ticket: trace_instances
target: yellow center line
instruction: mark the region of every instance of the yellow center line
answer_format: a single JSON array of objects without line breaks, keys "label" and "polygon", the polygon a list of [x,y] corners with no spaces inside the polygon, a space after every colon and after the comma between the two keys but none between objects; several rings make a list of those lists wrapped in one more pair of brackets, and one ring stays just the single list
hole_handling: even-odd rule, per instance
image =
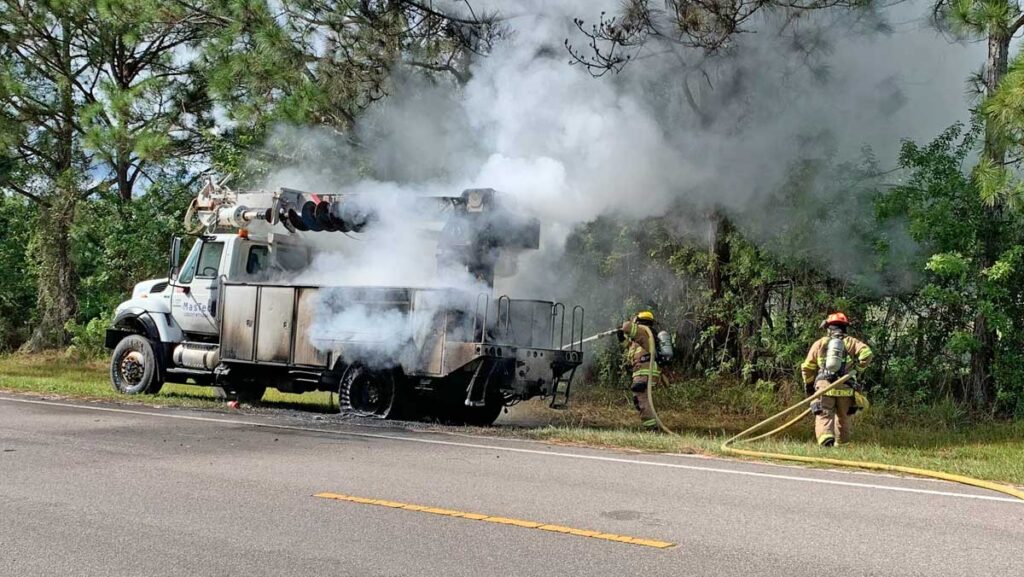
[{"label": "yellow center line", "polygon": [[454,517],[520,527],[577,536],[663,549],[674,547],[674,543],[664,541],[627,536],[575,528],[519,519],[494,516],[441,508],[403,503],[387,500],[358,497],[336,493],[325,492],[312,495],[315,497],[420,512],[450,517]]}]

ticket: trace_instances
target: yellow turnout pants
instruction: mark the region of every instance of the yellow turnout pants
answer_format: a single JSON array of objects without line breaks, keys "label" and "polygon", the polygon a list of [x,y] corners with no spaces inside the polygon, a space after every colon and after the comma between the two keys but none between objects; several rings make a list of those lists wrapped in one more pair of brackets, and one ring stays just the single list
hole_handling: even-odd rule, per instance
[{"label": "yellow turnout pants", "polygon": [[[823,413],[815,416],[815,436],[819,445],[824,443],[829,439],[834,439],[838,443],[846,443],[850,441],[852,430],[852,416],[847,413],[855,401],[853,396],[830,396],[826,394],[820,398]],[[826,380],[820,380],[815,383],[815,389],[820,390],[831,384]]]},{"label": "yellow turnout pants", "polygon": [[642,423],[645,427],[652,428],[657,425],[654,412],[649,405],[647,394],[647,388],[648,386],[647,377],[641,377],[639,378],[634,378],[631,388],[634,405],[639,413]]}]

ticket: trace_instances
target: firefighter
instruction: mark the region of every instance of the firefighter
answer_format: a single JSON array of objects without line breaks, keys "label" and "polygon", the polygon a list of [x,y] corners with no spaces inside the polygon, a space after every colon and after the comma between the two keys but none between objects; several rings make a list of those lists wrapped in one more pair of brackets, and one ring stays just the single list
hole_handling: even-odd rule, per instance
[{"label": "firefighter", "polygon": [[850,442],[852,417],[861,407],[861,384],[856,381],[856,371],[867,367],[872,357],[872,351],[865,343],[846,334],[850,322],[844,313],[838,312],[829,315],[820,326],[827,331],[827,335],[816,341],[811,347],[801,367],[802,376],[808,396],[828,386],[842,376],[853,373],[851,377],[843,384],[810,403],[815,417],[815,432],[817,443],[825,448]]},{"label": "firefighter", "polygon": [[[631,373],[631,390],[635,407],[639,413],[643,427],[652,430],[658,430],[657,419],[648,402],[647,387],[658,382],[660,374],[656,359],[652,360],[649,353],[658,342],[651,342],[655,337],[655,321],[653,313],[649,311],[640,311],[634,319],[625,321],[617,334],[620,342],[627,341],[626,359]],[[641,326],[648,327],[644,331]]]}]

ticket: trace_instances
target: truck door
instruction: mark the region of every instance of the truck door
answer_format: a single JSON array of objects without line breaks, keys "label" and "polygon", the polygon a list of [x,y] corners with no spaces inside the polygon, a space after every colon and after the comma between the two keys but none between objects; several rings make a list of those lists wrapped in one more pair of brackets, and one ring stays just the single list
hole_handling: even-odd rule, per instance
[{"label": "truck door", "polygon": [[218,278],[225,246],[223,241],[201,239],[196,242],[178,276],[174,283],[171,306],[172,315],[183,331],[187,333],[198,333],[212,335],[218,334],[218,326],[216,321]]}]

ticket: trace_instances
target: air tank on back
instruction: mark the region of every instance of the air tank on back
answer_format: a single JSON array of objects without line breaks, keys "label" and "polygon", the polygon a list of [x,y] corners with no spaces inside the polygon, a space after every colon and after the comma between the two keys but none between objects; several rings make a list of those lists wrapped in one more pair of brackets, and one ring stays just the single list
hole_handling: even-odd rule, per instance
[{"label": "air tank on back", "polygon": [[834,374],[838,374],[842,369],[843,363],[845,359],[845,345],[842,336],[834,336],[829,339],[826,350],[825,363],[825,370]]},{"label": "air tank on back", "polygon": [[674,354],[671,336],[667,331],[663,330],[656,335],[657,349],[657,355],[662,362],[666,362],[671,360]]}]

